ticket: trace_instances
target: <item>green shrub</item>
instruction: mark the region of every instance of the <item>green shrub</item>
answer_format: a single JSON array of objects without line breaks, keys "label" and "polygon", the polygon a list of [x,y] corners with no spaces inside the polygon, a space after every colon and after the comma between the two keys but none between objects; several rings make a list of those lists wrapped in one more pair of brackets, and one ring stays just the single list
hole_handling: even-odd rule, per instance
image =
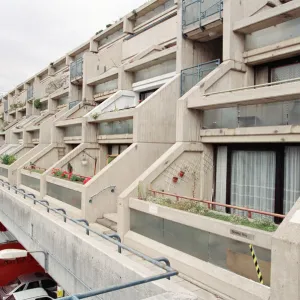
[{"label": "green shrub", "polygon": [[34,106],[36,109],[40,109],[42,107],[42,103],[41,103],[40,99],[36,99],[34,102]]},{"label": "green shrub", "polygon": [[228,214],[209,209],[201,203],[196,201],[182,200],[176,201],[168,198],[162,197],[158,197],[148,196],[147,201],[160,205],[196,214],[205,216],[239,225],[250,227],[270,232],[274,232],[278,227],[270,218],[254,219],[249,219],[243,216],[236,215],[232,214]]},{"label": "green shrub", "polygon": [[2,164],[9,165],[13,164],[17,159],[16,156],[7,154],[4,155],[0,157]]},{"label": "green shrub", "polygon": [[70,181],[77,182],[83,182],[84,180],[84,178],[76,175],[72,175],[70,179]]}]

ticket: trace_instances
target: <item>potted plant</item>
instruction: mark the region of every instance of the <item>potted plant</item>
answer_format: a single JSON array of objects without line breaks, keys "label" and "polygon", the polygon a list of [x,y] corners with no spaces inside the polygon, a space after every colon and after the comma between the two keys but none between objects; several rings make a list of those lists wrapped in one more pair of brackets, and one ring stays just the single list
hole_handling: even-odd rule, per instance
[{"label": "potted plant", "polygon": [[185,173],[182,169],[179,173],[179,176],[182,178],[185,174]]}]

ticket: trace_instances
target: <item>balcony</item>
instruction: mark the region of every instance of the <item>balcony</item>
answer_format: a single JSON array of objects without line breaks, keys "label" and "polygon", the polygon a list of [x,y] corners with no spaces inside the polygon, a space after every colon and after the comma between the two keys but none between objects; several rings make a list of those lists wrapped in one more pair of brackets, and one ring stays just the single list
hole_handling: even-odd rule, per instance
[{"label": "balcony", "polygon": [[88,120],[90,122],[96,122],[98,123],[105,120],[122,119],[129,118],[133,116],[133,112],[134,108],[138,105],[138,94],[134,92],[130,91],[123,90],[117,92],[99,105],[87,114]]},{"label": "balcony", "polygon": [[[120,143],[122,139],[124,142],[131,143],[133,138],[133,119],[127,119],[125,120],[120,120],[108,122],[100,122],[98,125],[98,141],[102,143],[106,140],[118,140]],[[130,139],[130,141],[127,140]]]},{"label": "balcony", "polygon": [[[217,38],[222,35],[223,27],[222,23],[223,13],[223,0],[183,0],[182,7],[182,26],[183,34],[189,38],[195,40],[202,41],[206,41]],[[213,29],[214,34],[212,35],[208,33]]]},{"label": "balcony", "polygon": [[74,124],[71,126],[66,126],[64,131],[64,139],[65,143],[74,143],[72,142],[80,143],[82,139],[82,124]]},{"label": "balcony", "polygon": [[70,68],[70,80],[72,81],[77,80],[81,80],[83,75],[83,58],[80,58],[75,61],[71,63]]},{"label": "balcony", "polygon": [[186,69],[182,70],[181,75],[181,96],[182,96],[198,83],[207,75],[216,68],[220,65],[220,59],[212,61],[206,63],[200,64],[191,68]]},{"label": "balcony", "polygon": [[235,89],[209,93],[195,97],[191,97],[188,101],[188,108],[192,108],[204,110],[218,108],[222,108],[237,105],[256,104],[260,104],[272,102],[278,102],[285,101],[296,100],[300,99],[300,86],[299,84],[300,78],[296,78],[294,79],[285,80],[259,85],[239,88]]}]

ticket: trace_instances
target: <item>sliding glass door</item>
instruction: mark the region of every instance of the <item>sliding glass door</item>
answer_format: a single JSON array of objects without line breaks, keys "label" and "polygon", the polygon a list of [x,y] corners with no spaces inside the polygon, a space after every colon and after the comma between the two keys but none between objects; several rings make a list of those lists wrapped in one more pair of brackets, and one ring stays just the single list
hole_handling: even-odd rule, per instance
[{"label": "sliding glass door", "polygon": [[[216,165],[215,172],[215,189],[214,198],[216,202],[230,204],[235,206],[246,207],[268,212],[273,212],[281,214],[287,214],[291,209],[300,197],[300,144],[291,145],[275,144],[230,144],[217,146],[215,161]],[[247,216],[247,213],[236,211],[231,213]],[[218,210],[225,211],[225,209],[218,208]],[[254,215],[254,217],[259,217],[259,215]]]}]

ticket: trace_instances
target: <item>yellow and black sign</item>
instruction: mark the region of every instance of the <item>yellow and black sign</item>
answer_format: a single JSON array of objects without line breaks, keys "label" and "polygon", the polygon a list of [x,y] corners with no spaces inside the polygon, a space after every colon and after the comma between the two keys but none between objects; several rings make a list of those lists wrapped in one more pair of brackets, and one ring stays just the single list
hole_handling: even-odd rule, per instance
[{"label": "yellow and black sign", "polygon": [[258,262],[254,249],[252,244],[249,245],[249,246],[253,260],[256,270],[258,277],[260,283],[263,284],[263,279],[262,275]]}]

